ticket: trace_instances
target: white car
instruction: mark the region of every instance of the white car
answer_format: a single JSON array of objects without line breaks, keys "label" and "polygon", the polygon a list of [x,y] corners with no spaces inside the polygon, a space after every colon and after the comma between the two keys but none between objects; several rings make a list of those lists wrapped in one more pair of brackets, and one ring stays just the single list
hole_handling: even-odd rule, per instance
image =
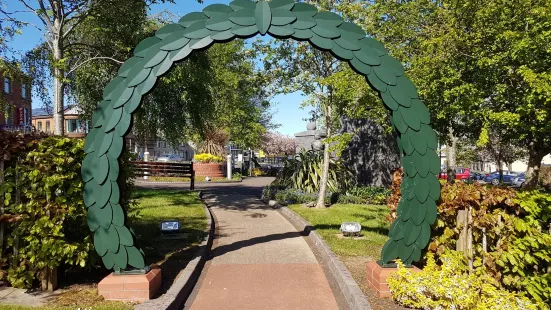
[{"label": "white car", "polygon": [[164,155],[158,158],[157,161],[160,162],[181,162],[183,161],[183,157],[179,156],[181,155],[173,154],[167,154],[169,155]]}]

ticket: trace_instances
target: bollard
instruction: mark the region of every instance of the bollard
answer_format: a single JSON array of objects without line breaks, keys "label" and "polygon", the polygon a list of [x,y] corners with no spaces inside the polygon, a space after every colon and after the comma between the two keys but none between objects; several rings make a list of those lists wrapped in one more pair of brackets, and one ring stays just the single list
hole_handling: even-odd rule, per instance
[{"label": "bollard", "polygon": [[[144,161],[147,162],[149,161],[149,152],[145,151],[147,152],[144,152]],[[144,172],[144,177],[142,177],[146,180],[148,179],[148,175],[149,173],[146,169]]]},{"label": "bollard", "polygon": [[232,179],[232,155],[230,154],[231,155],[227,155],[227,179],[230,180]]}]

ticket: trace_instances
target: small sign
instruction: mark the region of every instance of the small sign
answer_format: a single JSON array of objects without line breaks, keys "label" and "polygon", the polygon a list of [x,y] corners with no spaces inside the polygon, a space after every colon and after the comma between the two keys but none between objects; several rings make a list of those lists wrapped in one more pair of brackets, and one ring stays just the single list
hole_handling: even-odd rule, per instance
[{"label": "small sign", "polygon": [[176,220],[172,220],[170,221],[165,221],[161,222],[161,232],[172,232],[179,231],[181,227],[180,222]]}]

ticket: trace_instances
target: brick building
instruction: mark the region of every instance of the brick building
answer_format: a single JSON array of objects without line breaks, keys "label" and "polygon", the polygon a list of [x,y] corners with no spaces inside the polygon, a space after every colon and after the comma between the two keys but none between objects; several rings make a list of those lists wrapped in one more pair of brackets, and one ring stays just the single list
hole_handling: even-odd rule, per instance
[{"label": "brick building", "polygon": [[[85,137],[88,130],[88,125],[86,121],[79,119],[79,111],[77,107],[72,107],[64,109],[64,124],[65,136],[70,137],[80,138]],[[53,128],[54,124],[52,111],[48,111],[44,109],[34,109],[32,112],[32,124],[38,132],[43,132],[49,134],[53,134]]]},{"label": "brick building", "polygon": [[31,91],[30,84],[22,78],[12,78],[4,75],[0,72],[1,91],[0,94],[6,102],[5,110],[0,113],[0,128],[8,129],[21,126],[30,126],[32,118],[31,111]]}]

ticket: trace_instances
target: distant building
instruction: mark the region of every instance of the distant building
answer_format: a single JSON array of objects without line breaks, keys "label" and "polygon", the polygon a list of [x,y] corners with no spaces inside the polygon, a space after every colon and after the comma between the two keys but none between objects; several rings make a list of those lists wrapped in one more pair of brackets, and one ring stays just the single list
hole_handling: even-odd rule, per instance
[{"label": "distant building", "polygon": [[[76,107],[69,107],[64,110],[64,124],[65,136],[79,138],[85,137],[88,132],[88,124],[86,121],[79,119],[80,110]],[[35,128],[37,132],[43,132],[49,134],[53,133],[54,120],[52,111],[48,111],[45,109],[32,109],[32,124]]]},{"label": "distant building", "polygon": [[5,111],[0,112],[0,129],[15,130],[19,127],[26,127],[30,128],[31,124],[31,108],[32,104],[31,97],[31,91],[29,82],[24,79],[18,78],[12,78],[5,76],[0,72],[1,91],[0,94],[6,102]]}]

